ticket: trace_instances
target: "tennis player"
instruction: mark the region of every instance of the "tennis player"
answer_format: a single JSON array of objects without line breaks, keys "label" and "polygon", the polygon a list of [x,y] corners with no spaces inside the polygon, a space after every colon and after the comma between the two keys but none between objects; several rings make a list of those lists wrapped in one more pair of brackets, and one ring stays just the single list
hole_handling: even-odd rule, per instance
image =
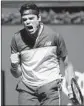
[{"label": "tennis player", "polygon": [[74,77],[74,73],[72,64],[68,61],[68,55],[65,43],[63,37],[58,33],[54,31],[49,27],[45,26],[41,21],[41,17],[40,15],[39,8],[35,5],[37,4],[30,3],[28,2],[27,4],[23,4],[20,9],[21,19],[24,26],[24,28],[15,33],[12,39],[11,44],[11,57],[10,55],[11,63],[11,72],[13,75],[13,76],[17,78],[20,77],[20,81],[18,83],[16,87],[16,89],[18,92],[19,93],[18,100],[19,105],[37,105],[35,106],[40,105],[40,106],[47,105],[59,105],[59,96],[58,89],[61,88],[62,76],[60,70],[60,61],[63,61],[65,69],[65,75],[67,80],[69,95],[70,98],[73,97],[71,89],[71,78]]}]

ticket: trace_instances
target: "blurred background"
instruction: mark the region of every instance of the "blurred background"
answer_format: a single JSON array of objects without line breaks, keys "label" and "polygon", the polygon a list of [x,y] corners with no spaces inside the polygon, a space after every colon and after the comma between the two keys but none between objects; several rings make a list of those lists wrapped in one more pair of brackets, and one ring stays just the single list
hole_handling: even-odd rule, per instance
[{"label": "blurred background", "polygon": [[[84,42],[84,1],[74,0],[63,0],[45,1],[43,0],[39,1],[37,0],[32,1],[35,2],[38,6],[40,8],[40,12],[42,17],[42,21],[45,25],[46,24],[54,30],[59,33],[63,36],[68,50],[69,56],[69,58],[75,68],[77,77],[78,77],[79,84],[83,93],[83,97],[84,95],[84,48],[83,50]],[[1,101],[2,105],[18,105],[18,93],[15,91],[16,85],[19,80],[19,77],[18,79],[14,78],[10,72],[10,45],[12,37],[14,34],[14,33],[23,28],[23,25],[21,25],[20,13],[19,12],[20,7],[22,4],[28,2],[26,1],[9,1],[5,0],[7,1],[1,1],[1,57],[2,55],[1,64],[1,70],[2,68],[1,75],[1,84],[2,96]],[[63,98],[62,103],[64,104],[68,104],[71,102],[67,99],[66,91],[64,92],[63,93]],[[62,73],[64,74],[63,71]]]},{"label": "blurred background", "polygon": [[[41,2],[37,1],[36,2],[36,3],[40,9],[40,11],[42,18],[43,23],[48,24],[84,24],[84,3],[80,1],[81,2],[74,1],[72,4],[72,1],[67,0],[64,2],[60,0],[61,1],[57,0],[58,1],[54,0],[56,1],[51,2],[53,1],[48,2],[50,1],[44,1],[46,2],[40,1]],[[1,18],[2,24],[12,24],[14,25],[21,24],[20,16],[19,11],[19,7],[24,3],[26,3],[26,1],[3,1],[2,4],[2,13]],[[10,8],[12,9],[9,9]]]}]

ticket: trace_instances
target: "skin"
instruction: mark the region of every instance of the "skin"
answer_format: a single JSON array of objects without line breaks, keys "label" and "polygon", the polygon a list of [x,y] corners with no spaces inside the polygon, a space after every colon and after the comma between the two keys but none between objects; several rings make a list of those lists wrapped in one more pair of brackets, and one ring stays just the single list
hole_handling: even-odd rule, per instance
[{"label": "skin", "polygon": [[36,33],[36,32],[39,28],[40,23],[41,19],[40,15],[38,16],[32,13],[30,13],[30,10],[25,10],[23,13],[22,17],[20,18],[22,18],[22,22],[24,26],[24,27],[29,34],[32,35]]},{"label": "skin", "polygon": [[65,75],[67,86],[71,86],[71,79],[74,78],[75,78],[75,74],[73,66],[69,60],[67,55],[65,58],[62,58],[63,64],[64,62]]}]

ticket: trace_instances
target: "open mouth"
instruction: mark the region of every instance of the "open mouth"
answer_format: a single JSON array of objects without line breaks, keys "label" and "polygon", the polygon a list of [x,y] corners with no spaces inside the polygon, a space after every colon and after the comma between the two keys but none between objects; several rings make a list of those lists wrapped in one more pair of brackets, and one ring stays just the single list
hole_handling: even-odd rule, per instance
[{"label": "open mouth", "polygon": [[33,26],[28,26],[26,27],[30,30],[33,29]]}]

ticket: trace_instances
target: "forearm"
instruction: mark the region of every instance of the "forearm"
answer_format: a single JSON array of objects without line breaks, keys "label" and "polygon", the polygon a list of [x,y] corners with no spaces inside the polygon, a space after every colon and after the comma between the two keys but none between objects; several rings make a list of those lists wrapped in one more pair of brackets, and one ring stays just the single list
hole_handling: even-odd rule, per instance
[{"label": "forearm", "polygon": [[17,78],[22,75],[22,72],[20,64],[20,60],[19,55],[20,55],[18,51],[17,53],[12,53],[10,57],[11,62],[11,66],[10,70],[13,76]]},{"label": "forearm", "polygon": [[71,86],[71,79],[74,78],[75,78],[75,74],[73,66],[70,62],[69,62],[65,64],[65,74],[66,82],[68,86]]},{"label": "forearm", "polygon": [[74,78],[75,78],[75,74],[73,66],[71,62],[69,60],[67,55],[66,57],[62,58],[64,65],[65,75],[66,83],[69,87],[71,84],[71,79]]},{"label": "forearm", "polygon": [[67,65],[65,65],[65,76],[67,87],[69,99],[73,98],[73,94],[72,90],[71,83],[72,78],[75,78],[75,74],[73,66],[69,61]]},{"label": "forearm", "polygon": [[20,77],[22,74],[21,68],[19,64],[17,64],[11,63],[11,67],[10,70],[13,76],[16,78]]}]

